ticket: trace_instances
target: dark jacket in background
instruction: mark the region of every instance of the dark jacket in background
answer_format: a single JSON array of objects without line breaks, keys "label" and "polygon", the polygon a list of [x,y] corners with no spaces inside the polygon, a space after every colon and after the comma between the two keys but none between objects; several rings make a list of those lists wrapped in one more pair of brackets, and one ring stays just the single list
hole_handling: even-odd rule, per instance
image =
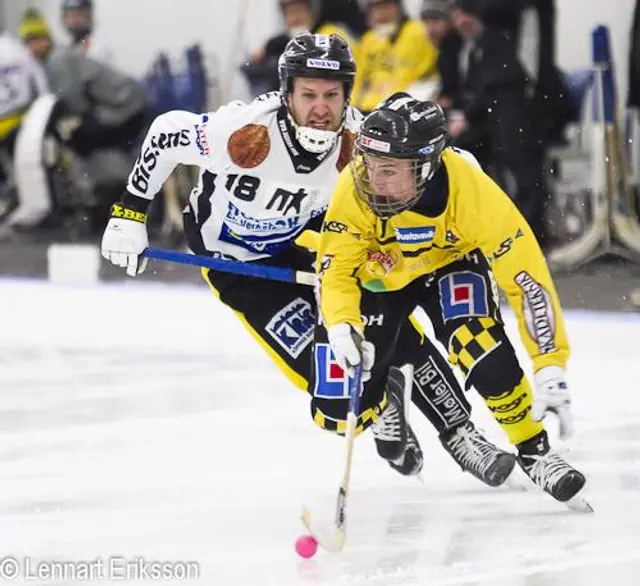
[{"label": "dark jacket in background", "polygon": [[460,53],[463,43],[461,36],[456,31],[452,29],[445,36],[439,49],[438,64],[438,70],[441,80],[441,95],[454,99],[458,94],[461,88],[460,69]]}]

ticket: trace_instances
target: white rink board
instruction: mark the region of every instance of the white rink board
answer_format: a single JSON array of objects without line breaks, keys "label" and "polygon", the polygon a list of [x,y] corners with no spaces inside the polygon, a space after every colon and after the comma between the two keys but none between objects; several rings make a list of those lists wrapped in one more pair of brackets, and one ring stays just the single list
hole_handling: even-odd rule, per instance
[{"label": "white rink board", "polygon": [[[569,378],[573,392],[577,434],[570,444],[569,458],[589,476],[586,494],[596,510],[594,516],[571,513],[545,495],[504,488],[491,490],[457,469],[442,450],[430,425],[414,409],[412,421],[426,453],[425,486],[397,475],[378,459],[370,437],[359,438],[355,454],[347,547],[341,555],[319,554],[311,561],[301,561],[293,551],[293,542],[302,531],[299,514],[303,501],[330,518],[343,461],[342,441],[316,428],[310,420],[306,395],[292,389],[228,311],[203,287],[126,284],[73,289],[36,282],[0,281],[0,556],[30,557],[32,564],[46,560],[106,560],[111,556],[152,561],[198,561],[201,579],[187,583],[233,586],[275,585],[356,586],[452,585],[479,586],[637,586],[640,574],[640,413],[638,341],[639,316],[568,313],[568,327],[573,347]],[[474,399],[474,417],[499,444],[507,445],[483,405]],[[105,580],[18,582],[40,584],[123,584],[123,579]]]}]

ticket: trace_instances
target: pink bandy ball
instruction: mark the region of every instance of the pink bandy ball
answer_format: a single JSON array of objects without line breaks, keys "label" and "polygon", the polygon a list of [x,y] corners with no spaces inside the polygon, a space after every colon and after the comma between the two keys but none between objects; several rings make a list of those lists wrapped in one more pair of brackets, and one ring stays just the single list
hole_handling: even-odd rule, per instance
[{"label": "pink bandy ball", "polygon": [[318,544],[315,538],[311,535],[302,535],[296,540],[295,545],[296,552],[302,557],[307,559],[313,557],[317,551],[318,547]]}]

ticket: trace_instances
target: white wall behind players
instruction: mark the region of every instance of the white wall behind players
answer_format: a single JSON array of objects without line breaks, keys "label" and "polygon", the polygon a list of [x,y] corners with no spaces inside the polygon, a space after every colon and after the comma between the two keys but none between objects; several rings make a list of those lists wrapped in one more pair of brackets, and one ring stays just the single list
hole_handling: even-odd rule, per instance
[{"label": "white wall behind players", "polygon": [[[187,45],[200,41],[208,54],[217,54],[224,72],[229,68],[230,59],[240,59],[239,51],[255,49],[279,27],[279,19],[275,0],[94,0],[101,40],[114,49],[119,64],[133,74],[141,75],[160,49],[176,55]],[[557,43],[559,64],[566,70],[589,66],[591,52],[590,32],[596,24],[607,24],[611,29],[619,86],[626,95],[629,34],[635,0],[556,0],[558,15]],[[60,33],[60,0],[9,0],[5,5],[7,25],[14,26],[25,5],[38,6],[45,14],[55,32]],[[247,15],[244,35],[238,39],[237,24],[241,11]],[[410,12],[416,15],[422,0],[405,0]],[[237,95],[244,90],[237,79],[233,90]]]}]

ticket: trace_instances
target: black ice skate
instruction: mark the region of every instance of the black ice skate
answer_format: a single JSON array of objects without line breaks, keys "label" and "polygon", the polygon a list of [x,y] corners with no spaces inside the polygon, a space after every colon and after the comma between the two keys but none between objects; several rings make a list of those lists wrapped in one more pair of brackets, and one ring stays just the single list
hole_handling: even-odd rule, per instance
[{"label": "black ice skate", "polygon": [[419,473],[422,468],[423,460],[423,455],[416,437],[409,425],[407,416],[410,403],[413,380],[413,369],[410,365],[406,365],[401,368],[390,367],[388,378],[387,404],[379,419],[372,427],[378,454],[389,462],[390,466],[403,475],[414,475]]},{"label": "black ice skate", "polygon": [[475,427],[470,420],[453,429],[440,433],[440,440],[445,449],[461,467],[463,471],[468,472],[489,486],[494,487],[502,485],[510,475],[515,466],[516,456],[500,449],[484,437]]},{"label": "black ice skate", "polygon": [[560,502],[566,503],[575,497],[585,484],[586,480],[583,474],[571,466],[554,451],[550,448],[546,432],[544,431],[529,440],[518,445],[519,452],[518,463],[530,479],[540,488]]}]

